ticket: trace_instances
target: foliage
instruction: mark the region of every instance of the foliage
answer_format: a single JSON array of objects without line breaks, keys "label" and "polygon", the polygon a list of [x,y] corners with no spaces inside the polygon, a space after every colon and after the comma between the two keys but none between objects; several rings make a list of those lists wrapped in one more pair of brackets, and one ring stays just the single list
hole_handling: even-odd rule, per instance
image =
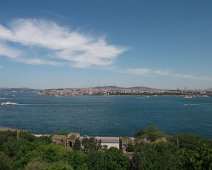
[{"label": "foliage", "polygon": [[12,137],[8,137],[7,141],[4,143],[3,142],[2,149],[9,157],[11,157],[15,156],[19,149],[19,145],[20,147],[18,140],[16,138]]},{"label": "foliage", "polygon": [[65,146],[54,144],[47,144],[49,145],[45,145],[39,146],[41,147],[37,149],[42,153],[41,156],[41,157],[48,161],[49,162],[57,162],[61,160],[69,162],[71,161],[71,150],[64,147]]},{"label": "foliage", "polygon": [[15,163],[15,167],[20,168],[22,168],[26,166],[29,162],[38,157],[41,157],[41,153],[40,152],[36,150],[31,150],[33,151],[30,151],[26,154],[22,154],[17,157]]},{"label": "foliage", "polygon": [[133,152],[135,147],[132,142],[131,142],[127,144],[126,149],[127,152]]},{"label": "foliage", "polygon": [[88,169],[87,160],[87,155],[84,153],[80,151],[74,151],[72,154],[72,158],[71,163],[74,169],[80,170],[84,170]]},{"label": "foliage", "polygon": [[68,132],[64,131],[59,131],[55,133],[58,135],[63,135],[67,136],[68,134]]},{"label": "foliage", "polygon": [[178,155],[176,153],[176,147],[170,144],[164,143],[152,143],[154,144],[149,144],[137,146],[136,151],[133,156],[132,165],[132,169],[139,170],[156,170],[154,169],[161,170],[174,170],[179,168],[180,160],[178,157]]},{"label": "foliage", "polygon": [[52,142],[50,137],[45,136],[41,136],[43,137],[36,138],[33,140],[33,144],[38,145],[40,144],[38,143],[43,144],[50,144]]},{"label": "foliage", "polygon": [[73,146],[73,150],[81,150],[81,142],[79,138],[76,138],[74,143]]},{"label": "foliage", "polygon": [[151,125],[146,128],[137,132],[135,135],[136,138],[139,139],[146,139],[150,141],[151,142],[157,141],[156,140],[166,136],[164,132],[160,131],[156,126],[152,125]]},{"label": "foliage", "polygon": [[70,165],[66,162],[62,161],[58,161],[58,162],[51,163],[45,170],[73,170],[72,166]]},{"label": "foliage", "polygon": [[8,156],[4,153],[2,152],[0,152],[0,170],[12,170],[12,163]]},{"label": "foliage", "polygon": [[93,170],[97,170],[101,169],[102,170],[106,170],[106,167],[105,167],[103,154],[100,152],[91,152],[89,153],[88,154],[88,158],[87,156],[88,164],[88,168]]},{"label": "foliage", "polygon": [[108,149],[106,152],[105,151],[103,155],[105,164],[107,170],[127,170],[129,167],[129,160],[123,155],[121,151],[116,148],[112,148]]},{"label": "foliage", "polygon": [[35,137],[31,135],[31,132],[29,131],[24,131],[20,130],[22,131],[18,130],[17,134],[18,132],[18,137],[21,138],[25,139],[29,141],[33,141],[33,140]]},{"label": "foliage", "polygon": [[25,169],[28,170],[44,170],[48,167],[48,163],[41,158],[39,157],[37,158],[36,158],[32,160],[27,164]]},{"label": "foliage", "polygon": [[84,137],[82,140],[82,148],[83,152],[87,153],[90,152],[97,152],[101,150],[101,144],[98,140],[93,137],[87,138],[88,137]]},{"label": "foliage", "polygon": [[211,142],[196,136],[188,135],[177,135],[173,140],[175,144],[176,142],[178,147],[179,147],[178,151],[178,155],[181,157],[182,161],[182,167],[186,168],[187,169],[204,169],[209,170],[207,169],[212,169],[212,144]]},{"label": "foliage", "polygon": [[100,170],[98,169],[105,170],[126,170],[128,169],[130,164],[129,165],[129,160],[123,155],[121,151],[120,151],[116,148],[111,148],[103,152],[98,152],[96,153],[92,152],[88,154],[88,165],[89,169],[96,170]]},{"label": "foliage", "polygon": [[0,132],[0,150],[2,150],[2,146],[8,139],[9,138],[13,137],[14,139],[16,137],[16,133],[14,132],[7,131],[3,132]]},{"label": "foliage", "polygon": [[[0,132],[0,170],[78,170],[143,170],[147,169],[167,170],[184,169],[188,170],[192,169],[197,170],[208,170],[212,169],[212,141],[191,135],[186,135],[168,136],[153,126],[151,126],[136,133],[136,139],[141,140],[146,138],[150,141],[141,145],[141,143],[134,143],[130,138],[124,137],[124,143],[128,152],[133,152],[133,157],[130,161],[121,151],[116,148],[112,148],[108,149],[101,146],[100,141],[92,137],[90,138],[85,137],[81,140],[77,137],[73,146],[73,151],[71,148],[67,148],[62,145],[52,144],[50,137],[41,137],[39,138],[32,136],[30,132],[24,131],[19,131],[18,135],[14,132]],[[160,140],[165,136],[166,141]]]}]

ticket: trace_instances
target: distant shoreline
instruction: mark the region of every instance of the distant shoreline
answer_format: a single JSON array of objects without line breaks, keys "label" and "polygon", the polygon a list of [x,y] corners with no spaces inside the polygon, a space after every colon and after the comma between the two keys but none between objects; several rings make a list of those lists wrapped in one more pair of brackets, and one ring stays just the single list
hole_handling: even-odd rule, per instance
[{"label": "distant shoreline", "polygon": [[135,87],[125,88],[113,86],[103,86],[105,87],[101,87],[81,88],[70,88],[52,89],[39,90],[38,94],[49,96],[132,96],[130,95],[137,96],[147,96],[145,97],[152,96],[178,96],[183,97],[188,96],[201,97],[205,97],[212,96],[212,92],[211,91],[201,90],[178,90],[180,89],[174,90],[162,89],[158,89],[143,87]]}]

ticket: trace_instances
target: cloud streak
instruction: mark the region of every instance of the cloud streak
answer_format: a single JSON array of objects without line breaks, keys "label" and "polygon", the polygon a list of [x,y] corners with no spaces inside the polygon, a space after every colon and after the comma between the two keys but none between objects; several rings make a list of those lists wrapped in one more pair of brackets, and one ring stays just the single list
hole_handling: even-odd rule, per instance
[{"label": "cloud streak", "polygon": [[128,73],[138,75],[147,75],[151,74],[152,70],[151,72],[151,69],[145,68],[129,68],[131,69],[126,69],[128,70],[124,71],[124,73]]},{"label": "cloud streak", "polygon": [[[0,25],[0,56],[7,57],[14,60],[14,61],[21,62],[28,64],[43,65],[43,64],[52,65],[60,65],[65,63],[69,63],[76,67],[85,68],[95,65],[98,66],[104,66],[111,65],[119,55],[126,51],[126,48],[108,43],[103,37],[96,37],[84,34],[64,26],[61,26],[54,22],[53,21],[37,19],[16,19],[6,25]],[[39,55],[35,54],[38,53]]]},{"label": "cloud streak", "polygon": [[212,77],[201,76],[197,76],[189,74],[176,73],[165,70],[156,70],[148,68],[129,68],[125,71],[122,71],[122,73],[132,74],[136,75],[145,76],[155,75],[162,76],[167,76],[177,78],[191,80],[203,81],[207,81],[212,82]]},{"label": "cloud streak", "polygon": [[4,44],[0,43],[0,56],[8,57],[14,59],[18,58],[21,52],[19,50],[11,48]]},{"label": "cloud streak", "polygon": [[[62,26],[52,21],[39,19],[17,19],[5,24],[0,24],[0,57],[5,57],[12,61],[23,63],[30,65],[43,65],[60,66],[66,64],[71,65],[78,68],[86,68],[94,66],[104,66],[104,68],[109,68],[108,66],[112,65],[117,58],[124,52],[127,50],[126,48],[116,45],[108,43],[105,38],[101,37],[97,37],[85,34],[78,31],[73,30],[66,26]],[[212,81],[212,77],[198,76],[187,74],[175,73],[168,70],[159,70],[148,68],[129,68],[124,70],[114,70],[117,72],[137,75],[146,76],[156,75],[159,76],[165,76],[178,78],[191,80],[206,81]]]}]

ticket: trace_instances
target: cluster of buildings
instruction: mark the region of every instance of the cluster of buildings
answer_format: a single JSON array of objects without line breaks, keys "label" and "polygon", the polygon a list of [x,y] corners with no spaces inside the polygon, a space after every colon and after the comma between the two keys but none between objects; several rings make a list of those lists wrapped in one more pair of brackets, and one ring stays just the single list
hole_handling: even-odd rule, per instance
[{"label": "cluster of buildings", "polygon": [[42,90],[38,93],[42,95],[59,96],[77,96],[90,95],[88,96],[97,95],[171,95],[184,96],[188,95],[193,96],[204,96],[209,95],[207,96],[212,96],[212,91],[198,90],[185,90],[187,89],[181,90],[179,89],[175,90],[163,89],[159,89],[143,87],[132,87],[126,88],[122,87],[110,86],[102,86],[104,87],[100,87],[80,88],[74,88],[54,89],[50,89]]},{"label": "cluster of buildings", "polygon": [[[113,147],[123,151],[124,152],[126,152],[126,148],[129,141],[133,142],[134,140],[134,138],[130,137],[126,140],[126,136],[125,138],[119,137],[107,137],[95,136],[97,137],[93,137],[101,144],[101,146],[109,149],[109,148]],[[82,141],[84,137],[89,138],[91,137],[87,136],[80,136],[80,134],[78,133],[70,133],[67,135],[60,135],[56,134],[52,136],[52,142],[58,144],[60,144],[66,147],[71,148],[72,148],[74,144],[76,139],[80,139],[78,140]]]},{"label": "cluster of buildings", "polygon": [[[126,137],[107,137],[95,136],[97,137],[93,137],[102,145],[100,146],[108,148],[114,147],[123,151],[126,151],[126,147],[129,141],[134,141],[134,138],[131,137],[126,139]],[[66,147],[72,148],[74,144],[76,139],[78,139],[81,141],[86,137],[86,138],[90,138],[90,136],[80,136],[80,135],[81,134],[72,132],[66,135],[62,135],[56,134],[52,135],[51,139],[53,143],[58,144],[60,144]],[[1,127],[0,128],[0,132],[5,132],[7,131],[17,133],[17,137],[20,130],[16,129]],[[45,136],[50,137],[50,135],[46,134],[33,134],[33,136],[37,137],[41,137]]]},{"label": "cluster of buildings", "polygon": [[44,95],[63,96],[71,96],[90,95],[132,95],[149,94],[153,94],[157,93],[158,94],[162,94],[165,92],[164,90],[154,89],[143,87],[135,87],[127,88],[112,86],[103,86],[105,87],[100,87],[82,88],[73,88],[55,89],[48,89],[40,91],[40,94]]}]

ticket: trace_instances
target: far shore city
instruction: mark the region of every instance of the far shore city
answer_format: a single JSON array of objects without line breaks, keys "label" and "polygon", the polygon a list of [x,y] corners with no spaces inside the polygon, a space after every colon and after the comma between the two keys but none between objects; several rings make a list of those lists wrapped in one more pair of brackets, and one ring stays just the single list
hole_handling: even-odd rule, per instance
[{"label": "far shore city", "polygon": [[8,89],[14,93],[20,91],[34,90],[34,92],[36,92],[41,95],[58,96],[81,96],[86,95],[90,96],[107,95],[144,95],[147,97],[151,96],[164,95],[174,95],[183,97],[188,98],[201,96],[202,97],[207,97],[212,96],[212,89],[204,89],[206,90],[200,89],[179,89],[174,90],[172,89],[162,89],[143,87],[127,87],[107,86],[98,86],[98,87],[78,88],[67,88],[47,89],[42,90],[38,89],[18,88],[0,88],[2,90],[8,90]]},{"label": "far shore city", "polygon": [[133,87],[127,88],[112,86],[104,86],[102,87],[80,88],[74,88],[54,89],[48,89],[39,91],[40,94],[44,95],[63,96],[69,96],[88,95],[147,95],[146,98],[150,95],[155,95],[153,96],[162,95],[176,95],[181,96],[186,98],[193,97],[199,97],[197,96],[205,97],[212,96],[212,90],[208,89],[209,90],[186,90],[188,89],[181,90],[179,89],[175,90],[163,89],[159,89],[143,87]]}]

